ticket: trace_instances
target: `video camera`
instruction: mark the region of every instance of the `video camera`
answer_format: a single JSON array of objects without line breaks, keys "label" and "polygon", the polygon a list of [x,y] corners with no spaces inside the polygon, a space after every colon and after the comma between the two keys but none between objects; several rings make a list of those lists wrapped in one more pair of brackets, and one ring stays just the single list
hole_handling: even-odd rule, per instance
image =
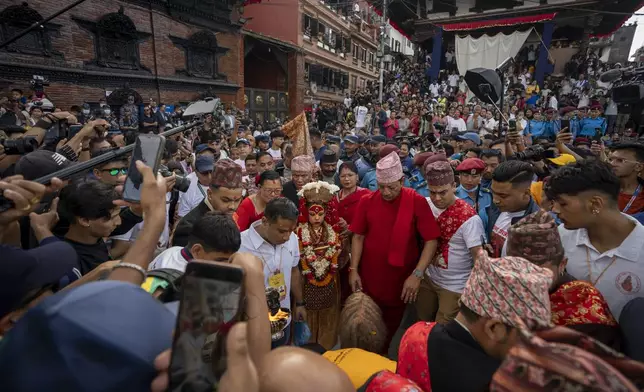
[{"label": "video camera", "polygon": [[533,161],[533,162],[538,161],[545,159],[551,158],[555,158],[555,154],[553,151],[545,149],[542,145],[534,145],[525,149],[524,151],[515,153],[509,158],[510,160]]},{"label": "video camera", "polygon": [[34,151],[38,149],[38,142],[35,138],[31,137],[24,137],[17,139],[4,139],[0,140],[0,145],[2,145],[4,149],[4,154],[9,155],[22,155],[27,154]]},{"label": "video camera", "polygon": [[[183,193],[187,192],[190,185],[190,180],[185,176],[175,175],[175,183],[173,189]],[[160,165],[158,172],[164,177],[171,177],[174,173],[170,171],[168,167],[164,165]]]},{"label": "video camera", "polygon": [[42,96],[44,92],[44,86],[49,86],[49,80],[45,77],[38,75],[33,75],[30,83],[35,94],[38,98],[42,98]]}]

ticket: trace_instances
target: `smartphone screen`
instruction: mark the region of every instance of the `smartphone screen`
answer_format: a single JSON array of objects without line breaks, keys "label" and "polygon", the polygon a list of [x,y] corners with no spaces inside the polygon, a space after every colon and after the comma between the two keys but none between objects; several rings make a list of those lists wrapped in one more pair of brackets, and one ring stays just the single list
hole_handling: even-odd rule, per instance
[{"label": "smartphone screen", "polygon": [[601,142],[601,139],[603,135],[602,132],[601,128],[596,128],[594,138],[593,136],[593,140],[599,143]]},{"label": "smartphone screen", "polygon": [[162,135],[148,134],[139,134],[137,138],[128,170],[128,175],[124,187],[123,196],[124,200],[129,201],[136,202],[140,201],[142,178],[141,174],[136,167],[136,161],[140,160],[147,165],[151,167],[156,175],[164,150],[165,144],[165,139]]},{"label": "smartphone screen", "polygon": [[241,319],[244,294],[243,279],[244,273],[241,268],[230,265],[219,265],[190,261],[182,280],[182,293],[174,339],[170,369],[170,381],[169,392],[191,391],[196,392],[206,392],[217,391],[219,382],[226,369],[226,338],[233,325]]},{"label": "smartphone screen", "polygon": [[68,139],[70,139],[80,132],[80,130],[84,127],[81,125],[70,125],[68,129],[69,129]]},{"label": "smartphone screen", "polygon": [[563,118],[560,122],[561,124],[561,128],[562,130],[566,128],[570,131],[569,126],[570,128],[570,120],[564,119]]}]

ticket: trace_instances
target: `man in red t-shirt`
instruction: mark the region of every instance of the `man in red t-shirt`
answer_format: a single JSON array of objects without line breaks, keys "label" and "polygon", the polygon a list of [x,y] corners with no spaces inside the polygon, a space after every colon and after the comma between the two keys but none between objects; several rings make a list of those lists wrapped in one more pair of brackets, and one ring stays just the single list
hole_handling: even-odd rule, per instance
[{"label": "man in red t-shirt", "polygon": [[611,147],[612,151],[609,160],[615,174],[620,180],[620,192],[618,200],[618,204],[619,210],[627,214],[632,215],[644,211],[644,187],[640,179],[640,175],[644,169],[644,144],[626,143],[616,145]]},{"label": "man in red t-shirt", "polygon": [[441,234],[426,200],[412,189],[403,187],[404,176],[400,159],[395,150],[377,162],[376,174],[379,190],[361,200],[349,230],[354,233],[352,244],[352,256],[349,280],[353,291],[364,290],[381,308],[388,331],[388,343],[400,324],[405,308],[405,304],[415,302],[421,281],[437,247],[437,239]]}]

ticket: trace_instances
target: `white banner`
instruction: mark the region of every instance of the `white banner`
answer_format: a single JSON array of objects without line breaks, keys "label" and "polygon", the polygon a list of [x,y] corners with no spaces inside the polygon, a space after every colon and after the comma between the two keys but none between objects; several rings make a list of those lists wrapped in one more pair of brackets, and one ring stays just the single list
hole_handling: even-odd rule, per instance
[{"label": "white banner", "polygon": [[459,72],[462,76],[469,70],[475,68],[480,68],[495,69],[504,61],[509,57],[515,57],[532,31],[532,29],[524,32],[517,32],[507,35],[500,33],[494,36],[483,35],[477,39],[469,35],[463,38],[456,36],[456,58]]}]

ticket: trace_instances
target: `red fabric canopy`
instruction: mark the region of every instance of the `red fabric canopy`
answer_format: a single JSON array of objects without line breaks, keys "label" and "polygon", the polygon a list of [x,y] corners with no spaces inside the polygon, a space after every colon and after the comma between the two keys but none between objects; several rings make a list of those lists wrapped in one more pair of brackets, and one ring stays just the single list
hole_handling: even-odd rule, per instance
[{"label": "red fabric canopy", "polygon": [[502,19],[486,20],[472,22],[468,22],[440,25],[446,31],[464,31],[480,29],[492,27],[510,26],[514,25],[534,23],[553,20],[557,13],[547,13],[549,14],[529,15]]}]

